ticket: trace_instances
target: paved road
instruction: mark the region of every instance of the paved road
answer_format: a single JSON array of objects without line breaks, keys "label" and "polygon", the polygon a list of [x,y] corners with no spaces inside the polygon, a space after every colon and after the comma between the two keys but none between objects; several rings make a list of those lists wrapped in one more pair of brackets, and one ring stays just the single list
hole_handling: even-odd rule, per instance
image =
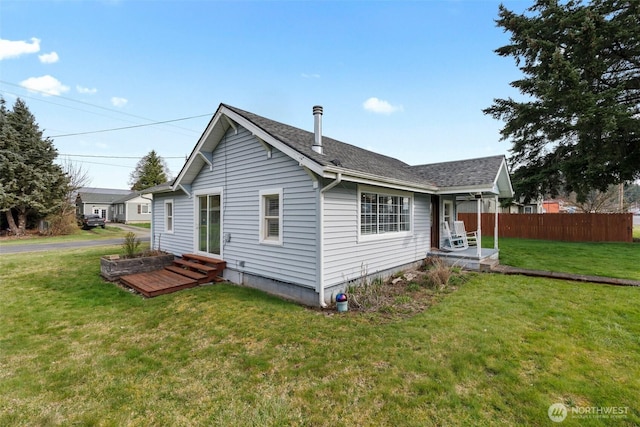
[{"label": "paved road", "polygon": [[[123,238],[118,238],[114,239],[102,239],[83,241],[77,241],[54,243],[26,243],[18,245],[9,245],[11,246],[0,245],[0,254],[21,253],[27,252],[46,251],[70,249],[90,247],[100,246],[119,245],[123,244]],[[116,226],[128,231],[134,231],[141,242],[149,242],[149,237],[150,233],[148,229],[143,229],[138,227],[134,227],[121,224],[108,224],[111,226]]]}]

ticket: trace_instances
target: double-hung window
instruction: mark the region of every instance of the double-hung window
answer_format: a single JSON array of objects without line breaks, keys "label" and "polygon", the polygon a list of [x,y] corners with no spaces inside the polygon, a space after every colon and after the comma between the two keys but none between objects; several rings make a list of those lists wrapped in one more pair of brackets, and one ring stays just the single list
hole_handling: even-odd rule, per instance
[{"label": "double-hung window", "polygon": [[260,243],[278,245],[282,245],[282,189],[273,189],[271,190],[261,190],[260,193]]},{"label": "double-hung window", "polygon": [[165,212],[165,232],[169,233],[173,233],[173,220],[174,216],[173,209],[173,202],[172,200],[168,200],[164,202]]},{"label": "double-hung window", "polygon": [[377,235],[399,233],[407,233],[411,231],[412,223],[412,198],[410,194],[372,191],[364,190],[360,192],[360,235]]}]

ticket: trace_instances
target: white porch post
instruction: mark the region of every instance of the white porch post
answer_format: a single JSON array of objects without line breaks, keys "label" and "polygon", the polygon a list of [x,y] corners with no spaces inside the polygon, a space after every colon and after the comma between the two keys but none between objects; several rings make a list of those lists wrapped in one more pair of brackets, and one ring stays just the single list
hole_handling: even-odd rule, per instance
[{"label": "white porch post", "polygon": [[481,224],[482,216],[482,197],[477,197],[477,250],[477,254],[478,258],[481,258],[481,246],[482,232],[481,228],[482,228]]},{"label": "white porch post", "polygon": [[495,197],[495,209],[494,230],[494,249],[498,250],[499,249],[498,242],[498,227],[499,215],[498,208],[499,198],[497,194]]}]

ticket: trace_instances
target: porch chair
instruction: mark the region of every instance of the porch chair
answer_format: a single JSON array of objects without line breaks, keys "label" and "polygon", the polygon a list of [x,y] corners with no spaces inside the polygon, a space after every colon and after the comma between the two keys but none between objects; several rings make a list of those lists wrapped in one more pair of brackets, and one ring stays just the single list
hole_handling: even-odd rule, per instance
[{"label": "porch chair", "polygon": [[465,236],[468,244],[468,246],[477,246],[477,231],[466,232],[465,226],[463,221],[454,221],[454,233],[459,236]]},{"label": "porch chair", "polygon": [[459,251],[467,249],[469,246],[468,241],[466,235],[459,235],[456,233],[452,233],[448,222],[444,220],[443,225],[445,240],[443,246],[443,250],[454,251]]}]

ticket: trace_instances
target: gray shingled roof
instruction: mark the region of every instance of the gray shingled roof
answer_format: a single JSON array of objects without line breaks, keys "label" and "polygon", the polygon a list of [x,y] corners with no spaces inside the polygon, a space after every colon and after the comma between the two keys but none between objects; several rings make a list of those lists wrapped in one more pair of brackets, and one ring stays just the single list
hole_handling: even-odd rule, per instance
[{"label": "gray shingled roof", "polygon": [[480,158],[413,166],[409,167],[410,170],[418,174],[423,178],[434,183],[440,188],[449,187],[465,187],[492,184],[496,178],[498,172],[504,158],[503,155]]},{"label": "gray shingled roof", "polygon": [[111,189],[84,187],[79,189],[78,194],[83,203],[103,203],[110,204],[133,192],[130,190]]},{"label": "gray shingled roof", "polygon": [[[222,108],[243,118],[278,142],[288,147],[321,167],[333,172],[341,172],[346,175],[365,177],[374,181],[390,183],[394,182],[428,190],[445,191],[449,188],[455,191],[466,187],[478,191],[492,191],[505,156],[497,156],[424,165],[411,166],[397,159],[360,148],[322,135],[323,155],[312,150],[314,142],[314,133],[272,120],[226,104],[221,105],[212,119],[212,123]],[[148,189],[149,192],[162,192],[170,190],[177,184],[176,180],[183,176],[191,162],[187,162],[170,187],[166,184]],[[190,158],[194,156],[199,145],[195,146]],[[508,174],[506,180],[508,188],[510,188]]]},{"label": "gray shingled roof", "polygon": [[407,164],[397,159],[379,154],[327,137],[323,135],[322,140],[324,154],[320,154],[313,151],[314,133],[259,116],[255,114],[224,104],[222,105],[247,119],[276,139],[319,164],[323,166],[337,166],[344,169],[375,175],[380,177],[408,182],[422,185],[429,184],[425,179],[409,169]]}]

